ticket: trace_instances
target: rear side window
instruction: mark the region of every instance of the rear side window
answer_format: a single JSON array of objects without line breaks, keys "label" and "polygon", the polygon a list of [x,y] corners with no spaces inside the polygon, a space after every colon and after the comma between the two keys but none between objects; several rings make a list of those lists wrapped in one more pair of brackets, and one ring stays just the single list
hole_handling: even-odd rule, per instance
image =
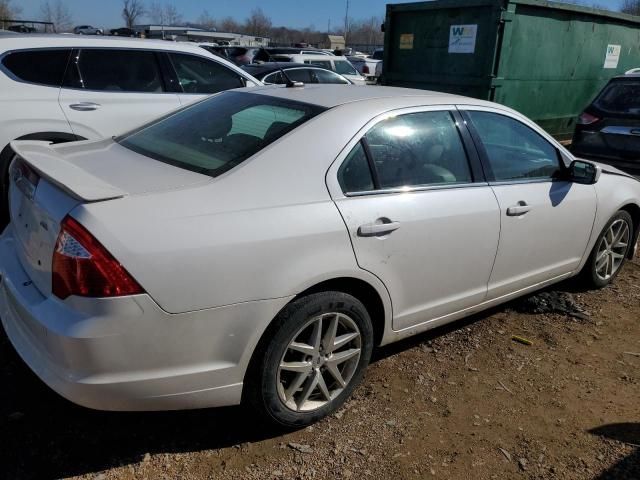
[{"label": "rear side window", "polygon": [[242,77],[232,70],[225,66],[214,61],[193,55],[170,53],[169,55],[174,66],[180,84],[184,93],[201,94],[208,94],[217,93],[226,90],[243,87],[244,83]]},{"label": "rear side window", "polygon": [[313,83],[332,84],[350,84],[347,80],[335,73],[331,71],[319,69],[312,69],[310,71]]},{"label": "rear side window", "polygon": [[334,60],[336,73],[343,75],[357,75],[358,73],[350,62],[346,61]]},{"label": "rear side window", "polygon": [[163,84],[157,60],[154,52],[141,50],[107,49],[84,49],[79,52],[78,58],[72,60],[69,67],[65,81],[65,86],[90,90],[116,92],[135,92],[158,93],[163,91]]},{"label": "rear side window", "polygon": [[304,63],[307,64],[318,66],[326,69],[333,70],[332,66],[331,61],[327,60],[328,61],[320,60],[304,60]]},{"label": "rear side window", "polygon": [[634,114],[636,115],[640,113],[640,79],[628,80],[616,80],[605,87],[594,103],[597,108],[606,112],[624,114]]},{"label": "rear side window", "polygon": [[182,168],[215,177],[227,171],[258,152],[282,136],[296,128],[323,111],[321,107],[293,101],[243,92],[223,92],[152,123],[117,140],[121,145],[145,156]]},{"label": "rear side window", "polygon": [[338,181],[344,193],[363,192],[374,190],[374,184],[367,157],[361,142],[359,142],[349,154],[340,167],[338,171]]},{"label": "rear side window", "polygon": [[407,114],[389,118],[377,124],[365,136],[376,170],[380,188],[396,188],[408,186],[433,185],[449,185],[472,182],[472,176],[466,153],[456,126],[453,119],[448,111],[432,111]]},{"label": "rear side window", "polygon": [[41,50],[19,51],[5,56],[2,61],[4,68],[19,80],[54,87],[60,87],[70,54],[71,49],[45,49]]}]

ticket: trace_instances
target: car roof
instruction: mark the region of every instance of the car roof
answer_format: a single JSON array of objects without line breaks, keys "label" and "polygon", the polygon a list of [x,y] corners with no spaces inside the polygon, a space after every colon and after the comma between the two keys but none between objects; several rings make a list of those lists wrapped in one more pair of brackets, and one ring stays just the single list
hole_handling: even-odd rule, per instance
[{"label": "car roof", "polygon": [[38,48],[73,47],[79,48],[86,47],[139,48],[164,50],[187,51],[201,55],[204,50],[196,45],[185,42],[176,42],[135,38],[128,38],[105,36],[92,36],[69,34],[45,34],[34,33],[30,34],[21,34],[2,36],[0,40],[0,52],[11,50]]},{"label": "car roof", "polygon": [[290,62],[266,62],[264,63],[254,64],[250,64],[242,66],[243,69],[253,74],[263,73],[276,71],[281,69],[304,68],[312,68],[323,69],[317,66],[307,64]]},{"label": "car roof", "polygon": [[446,93],[423,90],[394,87],[376,86],[353,86],[346,89],[344,85],[322,84],[308,84],[303,87],[296,87],[290,88],[279,86],[269,86],[245,89],[246,92],[264,95],[307,103],[327,108],[332,108],[344,104],[362,101],[403,97],[414,97],[417,105],[463,104],[467,105],[496,106],[490,102],[470,98]]}]

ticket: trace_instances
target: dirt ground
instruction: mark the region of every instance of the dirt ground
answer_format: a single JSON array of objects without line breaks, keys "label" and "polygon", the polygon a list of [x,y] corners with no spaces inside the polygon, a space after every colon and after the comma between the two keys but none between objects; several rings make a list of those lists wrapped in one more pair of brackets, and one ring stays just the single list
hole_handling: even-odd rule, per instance
[{"label": "dirt ground", "polygon": [[[379,350],[363,382],[347,405],[333,417],[305,430],[283,435],[255,426],[241,408],[183,412],[131,414],[94,412],[67,403],[38,381],[19,360],[2,333],[0,343],[0,477],[9,479],[54,478],[137,479],[141,478],[246,479],[340,478],[379,479],[443,478],[452,479],[640,479],[640,257],[628,264],[613,287],[583,293],[572,282],[556,286],[544,296],[517,302]],[[547,310],[550,303],[571,304],[572,299],[585,313],[530,313]],[[512,341],[513,334],[532,340],[531,347]]]}]

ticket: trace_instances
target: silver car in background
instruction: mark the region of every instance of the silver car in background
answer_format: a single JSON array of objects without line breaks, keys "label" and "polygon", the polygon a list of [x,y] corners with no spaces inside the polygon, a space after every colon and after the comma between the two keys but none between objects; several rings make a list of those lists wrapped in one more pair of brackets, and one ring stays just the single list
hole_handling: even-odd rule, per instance
[{"label": "silver car in background", "polygon": [[248,404],[265,418],[285,428],[307,425],[337,410],[361,380],[374,348],[450,322],[579,274],[594,288],[609,284],[634,252],[640,223],[640,182],[612,168],[576,159],[538,126],[513,110],[480,100],[430,92],[379,87],[313,86],[291,88],[261,87],[217,94],[115,139],[57,145],[35,141],[13,142],[10,196],[12,222],[0,238],[0,317],[13,346],[38,376],[61,395],[86,407],[110,410],[160,410]]}]

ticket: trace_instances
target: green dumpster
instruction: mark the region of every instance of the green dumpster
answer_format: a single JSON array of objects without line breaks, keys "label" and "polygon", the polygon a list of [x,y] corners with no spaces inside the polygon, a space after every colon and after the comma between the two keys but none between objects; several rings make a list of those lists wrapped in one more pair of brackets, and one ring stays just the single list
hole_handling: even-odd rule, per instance
[{"label": "green dumpster", "polygon": [[580,6],[535,0],[439,0],[428,2],[387,5],[385,24],[385,43],[382,81],[389,85],[449,92],[493,101],[512,107],[531,118],[559,139],[571,138],[576,118],[610,78],[640,65],[640,17],[604,11]]}]

